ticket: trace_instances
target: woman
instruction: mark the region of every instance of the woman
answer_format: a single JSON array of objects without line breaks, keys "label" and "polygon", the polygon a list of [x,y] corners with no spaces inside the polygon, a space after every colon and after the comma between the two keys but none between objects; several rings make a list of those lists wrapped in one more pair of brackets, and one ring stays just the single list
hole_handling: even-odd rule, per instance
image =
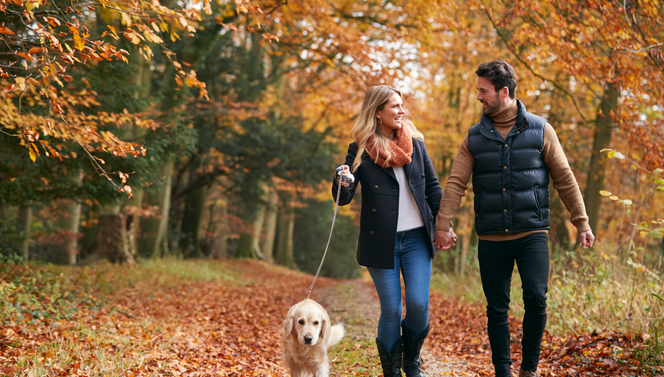
[{"label": "woman", "polygon": [[[400,92],[389,86],[374,86],[369,89],[363,101],[361,112],[351,132],[354,142],[350,144],[344,165],[338,168],[332,189],[333,196],[336,200],[340,175],[349,179],[341,179],[340,206],[351,202],[359,183],[362,187],[361,224],[357,255],[358,263],[368,268],[380,298],[381,311],[376,340],[384,376],[401,376],[402,359],[406,376],[424,376],[419,355],[423,342],[429,331],[428,316],[429,288],[432,260],[436,250],[433,245],[434,223],[443,193],[423,141],[423,136],[412,123],[402,118],[405,113]],[[406,315],[402,322],[400,271],[403,276],[405,287]]]}]

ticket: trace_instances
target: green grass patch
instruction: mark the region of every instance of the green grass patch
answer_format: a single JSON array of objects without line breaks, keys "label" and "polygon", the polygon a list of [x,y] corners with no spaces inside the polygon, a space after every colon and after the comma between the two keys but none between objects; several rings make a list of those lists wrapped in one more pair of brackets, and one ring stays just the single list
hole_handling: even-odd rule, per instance
[{"label": "green grass patch", "polygon": [[382,373],[377,351],[374,341],[366,339],[357,341],[343,341],[338,345],[330,349],[328,353],[332,361],[331,366],[331,375],[375,376]]}]

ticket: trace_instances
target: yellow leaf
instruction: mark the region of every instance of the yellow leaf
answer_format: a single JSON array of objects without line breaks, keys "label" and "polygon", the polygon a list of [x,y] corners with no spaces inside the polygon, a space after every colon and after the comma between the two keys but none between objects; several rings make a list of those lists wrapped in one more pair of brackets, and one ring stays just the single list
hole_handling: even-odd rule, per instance
[{"label": "yellow leaf", "polygon": [[30,159],[34,162],[36,161],[36,157],[35,152],[31,149],[33,148],[29,148],[29,153]]},{"label": "yellow leaf", "polygon": [[123,32],[123,34],[126,38],[131,40],[132,43],[136,44],[140,44],[141,41],[137,34],[133,32]]},{"label": "yellow leaf", "polygon": [[84,49],[85,45],[85,43],[79,34],[74,34],[74,46],[77,50],[81,51]]},{"label": "yellow leaf", "polygon": [[611,196],[612,194],[611,192],[603,190],[602,190],[599,192],[601,196]]},{"label": "yellow leaf", "polygon": [[29,11],[31,11],[36,8],[39,8],[40,4],[38,0],[28,0],[25,4],[25,8]]},{"label": "yellow leaf", "polygon": [[132,21],[130,16],[126,13],[122,12],[124,13],[121,13],[121,23],[129,27],[132,25]]},{"label": "yellow leaf", "polygon": [[17,85],[22,92],[24,90],[26,86],[26,82],[24,77],[16,77],[15,80]]}]

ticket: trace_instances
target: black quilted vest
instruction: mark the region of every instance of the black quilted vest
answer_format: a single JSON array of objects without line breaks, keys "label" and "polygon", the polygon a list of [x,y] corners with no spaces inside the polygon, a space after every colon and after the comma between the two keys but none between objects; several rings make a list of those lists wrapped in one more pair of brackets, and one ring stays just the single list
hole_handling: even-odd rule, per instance
[{"label": "black quilted vest", "polygon": [[491,118],[484,115],[480,122],[471,127],[468,134],[468,142],[469,150],[474,159],[473,179],[474,202],[476,229],[478,235],[505,233],[515,233],[550,228],[549,197],[549,176],[542,153],[546,120],[527,112],[525,106],[517,100],[518,112],[516,124],[505,139],[494,129]]}]

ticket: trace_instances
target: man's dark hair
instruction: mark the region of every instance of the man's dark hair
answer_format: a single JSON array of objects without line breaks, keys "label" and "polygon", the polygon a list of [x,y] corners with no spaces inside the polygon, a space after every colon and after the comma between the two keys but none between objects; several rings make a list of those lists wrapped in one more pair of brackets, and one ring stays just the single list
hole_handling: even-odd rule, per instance
[{"label": "man's dark hair", "polygon": [[482,63],[475,72],[478,77],[482,77],[488,79],[494,86],[496,92],[497,92],[504,87],[507,87],[509,91],[509,95],[513,100],[515,97],[515,93],[517,82],[514,68],[508,63],[499,59],[493,61]]}]

